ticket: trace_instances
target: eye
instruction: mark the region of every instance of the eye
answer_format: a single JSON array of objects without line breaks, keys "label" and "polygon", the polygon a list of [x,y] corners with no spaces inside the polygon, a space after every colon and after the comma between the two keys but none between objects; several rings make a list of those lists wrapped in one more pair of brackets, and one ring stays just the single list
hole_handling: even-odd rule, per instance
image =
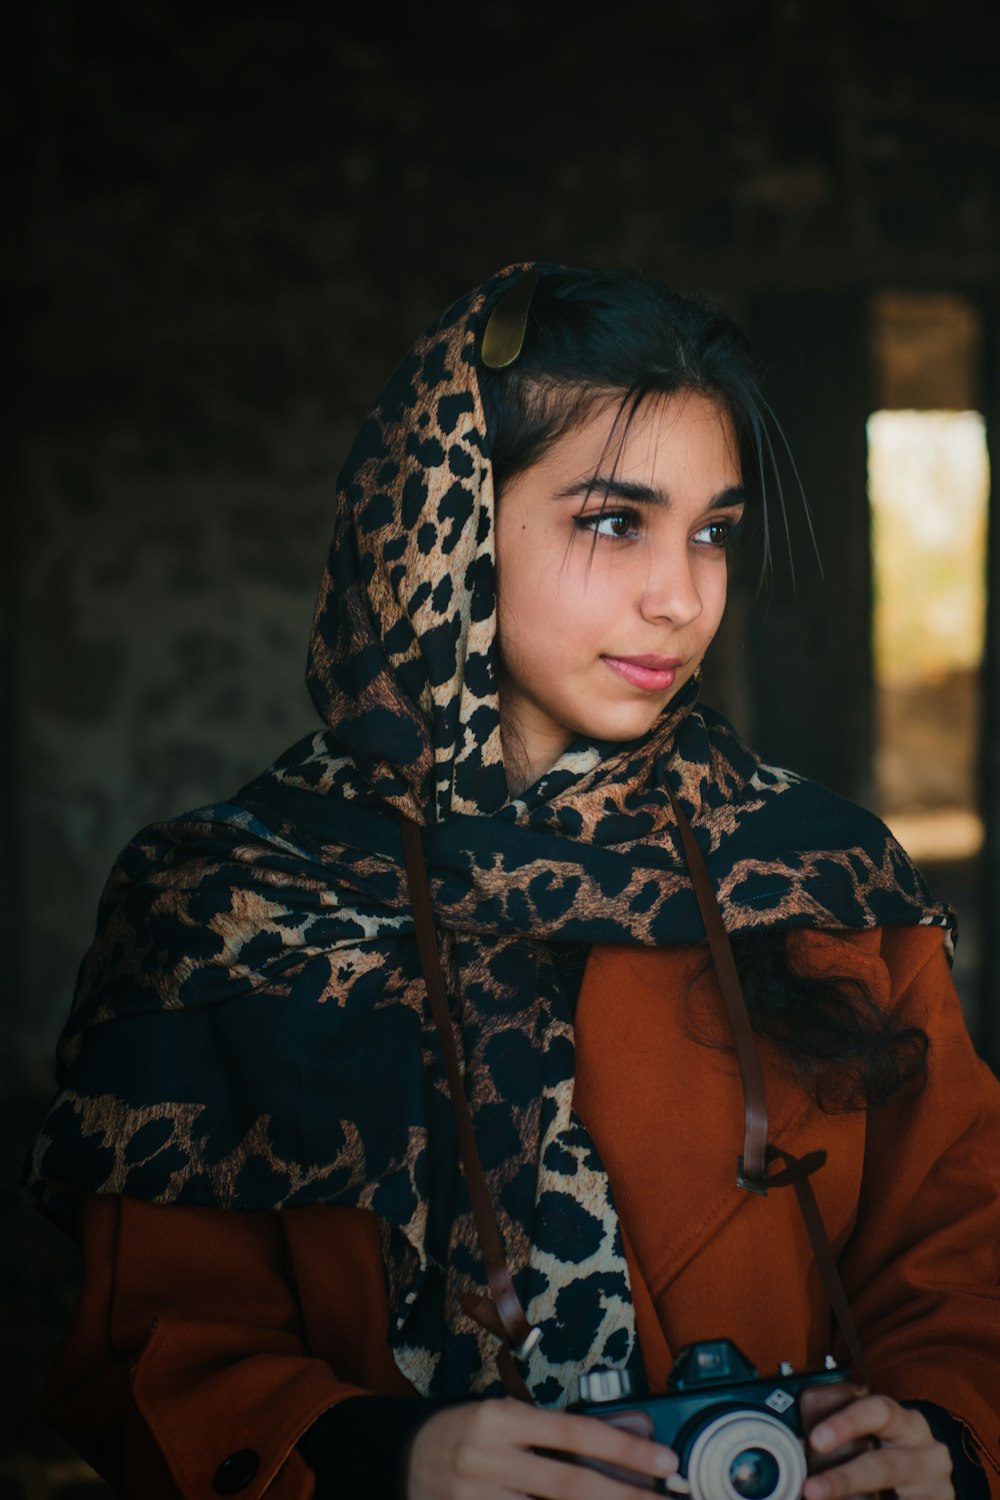
[{"label": "eye", "polygon": [[636,511],[629,509],[605,509],[600,511],[585,513],[574,518],[574,525],[579,529],[587,531],[596,536],[620,540],[637,538],[639,534],[639,518]]},{"label": "eye", "polygon": [[697,531],[691,539],[695,542],[720,549],[724,548],[734,531],[736,523],[729,519],[719,519],[708,523]]}]

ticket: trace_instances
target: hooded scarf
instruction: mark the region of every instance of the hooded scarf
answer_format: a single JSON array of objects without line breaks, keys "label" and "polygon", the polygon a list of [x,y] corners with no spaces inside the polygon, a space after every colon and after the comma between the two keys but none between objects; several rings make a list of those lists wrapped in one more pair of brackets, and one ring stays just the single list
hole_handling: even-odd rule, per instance
[{"label": "hooded scarf", "polygon": [[828,790],[761,762],[688,683],[642,740],[610,744],[577,737],[538,783],[510,798],[501,754],[491,446],[477,378],[483,329],[496,300],[524,268],[510,267],[458,302],[414,346],[379,395],[338,482],[334,535],[313,626],[307,682],[326,729],[299,742],[232,799],[144,829],[124,850],[111,873],[58,1054],[58,1094],[28,1162],[28,1188],[56,1213],[88,1191],[256,1212],[322,1204],[368,1208],[380,1218],[394,1360],[422,1395],[499,1392],[494,1339],[461,1311],[460,1292],[487,1292],[436,1036],[420,971],[404,869],[399,813],[422,824],[442,961],[480,1154],[518,1294],[541,1339],[525,1375],[536,1400],[558,1405],[583,1367],[626,1367],[638,1354],[623,1245],[606,1173],[573,1107],[573,1011],[551,943],[693,944],[705,940],[666,789],[678,795],[706,858],[727,927],[849,928],[951,921],[881,822]]}]

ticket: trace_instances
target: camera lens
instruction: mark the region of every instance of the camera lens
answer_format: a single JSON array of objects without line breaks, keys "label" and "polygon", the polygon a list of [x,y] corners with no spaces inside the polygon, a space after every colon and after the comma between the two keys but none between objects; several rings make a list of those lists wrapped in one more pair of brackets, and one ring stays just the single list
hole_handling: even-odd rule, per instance
[{"label": "camera lens", "polygon": [[729,1476],[733,1492],[746,1500],[769,1500],[779,1485],[782,1471],[773,1454],[761,1448],[749,1448],[738,1454],[731,1464]]},{"label": "camera lens", "polygon": [[786,1425],[770,1414],[754,1409],[710,1407],[702,1414],[703,1422],[683,1453],[681,1470],[690,1485],[691,1500],[799,1500],[807,1472],[802,1443]]}]

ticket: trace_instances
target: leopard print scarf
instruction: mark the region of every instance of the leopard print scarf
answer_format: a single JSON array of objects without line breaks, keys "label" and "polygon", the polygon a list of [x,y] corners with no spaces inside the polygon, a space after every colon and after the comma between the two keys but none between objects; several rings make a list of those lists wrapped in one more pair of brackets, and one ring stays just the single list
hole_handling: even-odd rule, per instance
[{"label": "leopard print scarf", "polygon": [[28,1188],[57,1211],[69,1188],[251,1211],[335,1203],[373,1210],[381,1221],[393,1352],[399,1368],[425,1396],[499,1390],[492,1338],[461,1312],[459,1293],[486,1291],[439,1053],[416,955],[398,824],[400,811],[421,822],[448,984],[481,1156],[521,1302],[543,1335],[525,1375],[537,1401],[559,1405],[583,1367],[626,1367],[638,1354],[623,1245],[606,1173],[573,1107],[573,1016],[552,942],[686,944],[704,939],[665,787],[679,795],[707,858],[727,926],[859,928],[894,922],[950,922],[879,820],[815,785],[760,763],[723,719],[698,705],[692,681],[642,741],[612,745],[577,739],[539,782],[510,801],[501,751],[497,683],[492,474],[476,364],[485,317],[517,268],[510,268],[458,303],[417,343],[382,392],[350,455],[338,486],[335,534],[315,616],[307,680],[327,729],[297,745],[233,799],[145,829],[125,848],[110,877],[59,1054],[59,1093],[33,1149]]}]

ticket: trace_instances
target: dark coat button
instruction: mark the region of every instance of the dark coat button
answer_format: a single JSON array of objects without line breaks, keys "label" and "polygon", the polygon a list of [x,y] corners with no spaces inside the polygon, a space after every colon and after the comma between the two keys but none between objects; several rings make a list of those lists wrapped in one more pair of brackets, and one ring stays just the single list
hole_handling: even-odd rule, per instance
[{"label": "dark coat button", "polygon": [[235,1452],[222,1461],[215,1473],[213,1483],[215,1490],[222,1495],[235,1495],[249,1485],[257,1473],[260,1461],[257,1453],[250,1449],[242,1449]]}]

